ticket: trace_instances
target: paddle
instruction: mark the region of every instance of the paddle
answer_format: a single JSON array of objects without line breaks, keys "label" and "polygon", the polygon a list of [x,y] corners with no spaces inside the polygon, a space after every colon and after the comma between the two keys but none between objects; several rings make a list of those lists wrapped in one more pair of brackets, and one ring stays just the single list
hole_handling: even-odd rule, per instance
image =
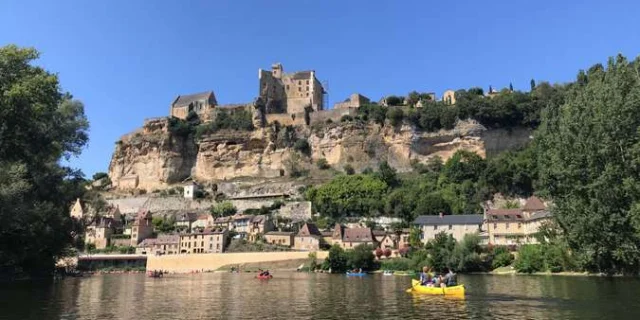
[{"label": "paddle", "polygon": [[419,280],[417,283],[410,288],[405,291],[408,293],[412,292],[415,287],[416,286],[421,284],[421,283]]}]

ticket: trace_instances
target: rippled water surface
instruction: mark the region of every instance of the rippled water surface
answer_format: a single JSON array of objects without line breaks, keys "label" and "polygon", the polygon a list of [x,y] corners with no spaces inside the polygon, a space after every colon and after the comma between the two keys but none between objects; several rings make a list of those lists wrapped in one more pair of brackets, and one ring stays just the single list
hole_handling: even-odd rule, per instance
[{"label": "rippled water surface", "polygon": [[254,279],[252,274],[217,273],[184,275],[169,275],[161,279],[148,278],[143,275],[100,275],[84,278],[73,278],[51,283],[25,284],[0,284],[0,319],[416,319],[640,319],[640,281],[636,279],[606,279],[585,277],[535,276],[460,276],[460,280],[467,286],[467,294],[464,300],[411,294],[404,292],[410,285],[410,277],[373,275],[362,278],[350,278],[339,275],[292,273],[275,273],[273,280],[263,281]]}]

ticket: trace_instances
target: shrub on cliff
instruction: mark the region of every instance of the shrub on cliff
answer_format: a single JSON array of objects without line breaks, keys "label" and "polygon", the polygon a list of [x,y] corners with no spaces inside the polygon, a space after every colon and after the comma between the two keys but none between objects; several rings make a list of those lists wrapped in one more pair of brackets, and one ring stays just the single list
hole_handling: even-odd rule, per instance
[{"label": "shrub on cliff", "polygon": [[311,152],[311,147],[306,139],[299,139],[295,142],[294,146],[294,150],[295,150],[307,156],[310,156]]},{"label": "shrub on cliff", "polygon": [[320,158],[322,159],[318,159],[316,162],[317,167],[321,170],[326,170],[330,168],[331,168],[328,162],[325,158]]}]

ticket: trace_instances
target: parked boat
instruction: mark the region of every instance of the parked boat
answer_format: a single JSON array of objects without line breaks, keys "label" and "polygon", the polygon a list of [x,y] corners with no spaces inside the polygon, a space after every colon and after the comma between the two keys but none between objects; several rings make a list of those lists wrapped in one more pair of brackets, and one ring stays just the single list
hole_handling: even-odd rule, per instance
[{"label": "parked boat", "polygon": [[366,276],[366,273],[364,272],[347,272],[346,275],[349,276]]},{"label": "parked boat", "polygon": [[395,273],[393,271],[389,270],[385,270],[383,273],[384,276],[391,276]]},{"label": "parked boat", "polygon": [[270,274],[266,275],[257,275],[256,278],[259,279],[264,280],[271,279],[273,276]]},{"label": "parked boat", "polygon": [[464,285],[460,285],[442,288],[440,287],[429,287],[421,285],[418,280],[412,279],[412,288],[408,289],[407,291],[423,294],[435,295],[458,296],[465,296],[465,290]]}]

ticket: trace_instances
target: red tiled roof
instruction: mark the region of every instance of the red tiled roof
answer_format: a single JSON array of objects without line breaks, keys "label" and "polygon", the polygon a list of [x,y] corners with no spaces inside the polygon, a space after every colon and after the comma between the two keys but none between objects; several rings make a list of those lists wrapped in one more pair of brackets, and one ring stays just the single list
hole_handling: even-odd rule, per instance
[{"label": "red tiled roof", "polygon": [[373,242],[373,235],[370,228],[347,228],[344,232],[343,242]]},{"label": "red tiled roof", "polygon": [[311,223],[305,223],[298,233],[297,236],[318,236],[322,237],[322,235],[315,224]]},{"label": "red tiled roof", "polygon": [[513,220],[523,220],[524,218],[523,214],[521,209],[488,209],[487,212],[487,220],[493,221],[504,220],[508,221]]},{"label": "red tiled roof", "polygon": [[543,202],[538,197],[534,196],[528,198],[523,208],[524,211],[536,211],[545,210],[547,209]]}]

